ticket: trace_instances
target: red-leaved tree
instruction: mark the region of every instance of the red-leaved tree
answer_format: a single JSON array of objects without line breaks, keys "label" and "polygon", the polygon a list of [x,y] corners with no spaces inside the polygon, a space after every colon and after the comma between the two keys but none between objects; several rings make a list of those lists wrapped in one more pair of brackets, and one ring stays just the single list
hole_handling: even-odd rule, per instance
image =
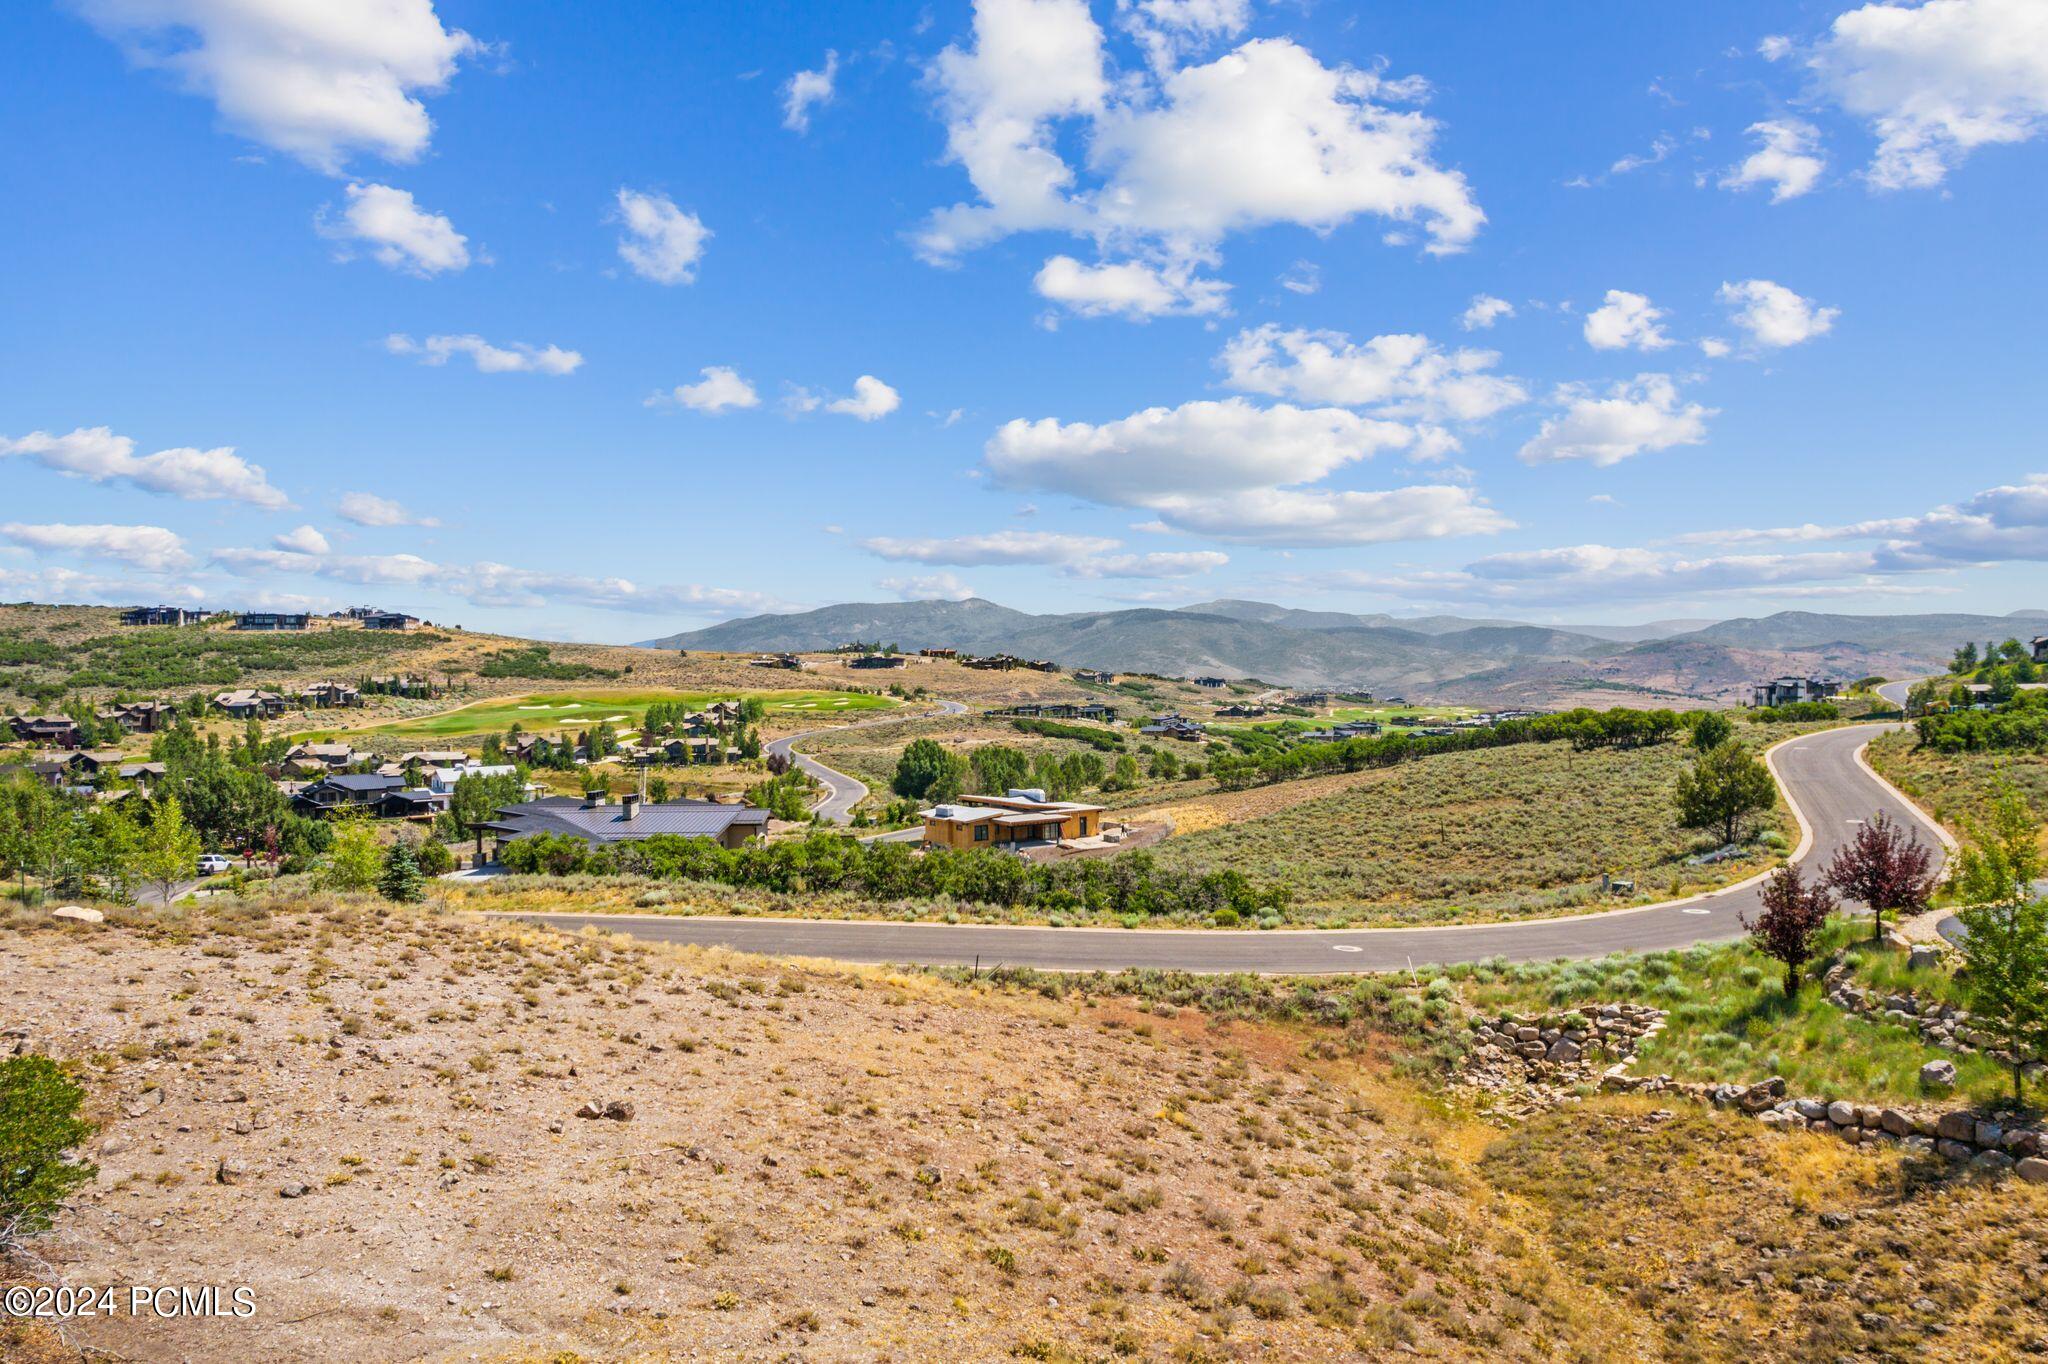
[{"label": "red-leaved tree", "polygon": [[1784,993],[1789,1001],[1797,996],[1801,969],[1814,955],[1814,940],[1835,904],[1826,884],[1804,885],[1797,867],[1785,864],[1772,873],[1761,890],[1762,911],[1753,919],[1745,915],[1741,921],[1754,947],[1785,966]]},{"label": "red-leaved tree", "polygon": [[1862,902],[1873,915],[1873,940],[1881,939],[1885,913],[1925,911],[1937,883],[1933,849],[1919,842],[1912,834],[1881,812],[1859,827],[1850,842],[1836,851],[1823,874],[1824,884],[1839,895]]}]

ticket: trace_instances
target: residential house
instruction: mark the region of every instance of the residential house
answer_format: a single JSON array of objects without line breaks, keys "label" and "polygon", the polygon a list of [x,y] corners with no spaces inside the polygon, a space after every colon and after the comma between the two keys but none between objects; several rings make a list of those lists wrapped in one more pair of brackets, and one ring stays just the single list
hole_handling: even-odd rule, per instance
[{"label": "residential house", "polygon": [[243,612],[238,614],[233,628],[239,631],[304,631],[310,628],[310,615],[305,613],[255,612]]},{"label": "residential house", "polygon": [[285,755],[288,761],[315,765],[320,768],[332,771],[344,770],[356,764],[361,756],[346,741],[328,742],[301,742],[293,745]]},{"label": "residential house", "polygon": [[1254,718],[1263,717],[1268,713],[1266,707],[1259,705],[1238,703],[1218,709],[1216,713],[1219,718]]},{"label": "residential house", "polygon": [[366,630],[397,631],[407,631],[417,628],[421,623],[419,618],[399,612],[379,611],[366,614],[359,617],[362,628]]},{"label": "residential house", "polygon": [[1219,689],[1227,686],[1226,679],[1220,677],[1206,676],[1193,679],[1195,686],[1211,689]]},{"label": "residential house", "polygon": [[1008,671],[1020,665],[1020,661],[1013,656],[1005,654],[986,656],[975,656],[965,657],[960,660],[965,667],[978,670]]},{"label": "residential house", "polygon": [[116,723],[125,731],[151,733],[170,728],[176,720],[177,706],[169,701],[151,700],[138,702],[117,702],[98,711],[97,715],[101,720]]},{"label": "residential house", "polygon": [[919,649],[920,656],[928,658],[946,660],[958,658],[958,651],[950,647],[929,647]]},{"label": "residential house", "polygon": [[64,760],[73,776],[83,781],[90,782],[109,769],[119,769],[123,756],[119,749],[82,750],[71,753]]},{"label": "residential house", "polygon": [[353,707],[363,705],[361,693],[356,687],[329,681],[323,681],[308,686],[301,694],[306,704],[314,708]]},{"label": "residential house", "polygon": [[777,654],[758,656],[750,660],[750,667],[792,670],[801,670],[803,666],[801,659],[794,653],[781,653]]},{"label": "residential house", "polygon": [[434,816],[449,809],[452,803],[451,794],[426,788],[405,788],[386,793],[376,808],[376,813],[383,818],[418,820],[429,820]]},{"label": "residential house", "polygon": [[1332,703],[1332,695],[1326,691],[1307,691],[1293,694],[1286,698],[1286,703],[1293,706],[1309,709],[1319,709]]},{"label": "residential house", "polygon": [[477,761],[470,761],[460,764],[436,767],[427,773],[427,789],[437,794],[452,795],[457,784],[463,777],[495,777],[513,775],[517,770],[513,764],[487,764]]},{"label": "residential house", "polygon": [[309,783],[299,790],[293,798],[295,806],[305,814],[330,815],[349,812],[376,813],[386,796],[405,789],[403,777],[370,774],[332,774]]},{"label": "residential house", "polygon": [[664,835],[709,838],[730,849],[761,838],[770,816],[766,810],[752,806],[693,800],[644,802],[636,795],[622,796],[615,805],[596,792],[582,798],[551,797],[498,808],[490,820],[473,825],[480,857],[485,833],[496,836],[498,850],[513,839],[536,834],[563,834],[600,846]]},{"label": "residential house", "polygon": [[1116,675],[1113,671],[1090,669],[1076,669],[1073,675],[1075,681],[1081,683],[1107,686],[1115,683]]},{"label": "residential house", "polygon": [[59,749],[72,749],[81,746],[82,734],[78,723],[65,715],[17,716],[10,717],[9,724],[15,737],[22,741]]},{"label": "residential house", "polygon": [[117,769],[117,774],[122,780],[132,782],[146,792],[153,791],[154,787],[166,774],[166,764],[159,762],[133,762],[120,765]]},{"label": "residential house", "polygon": [[921,812],[924,823],[924,841],[927,845],[957,849],[999,847],[1051,843],[1095,836],[1101,832],[1104,806],[1047,800],[1042,789],[1012,789],[1004,796],[966,795],[956,802],[942,803]]},{"label": "residential house", "polygon": [[987,715],[992,718],[1035,718],[1084,719],[1113,724],[1118,714],[1115,708],[1101,703],[1045,702],[1027,702],[988,711]]},{"label": "residential house", "polygon": [[2048,636],[2033,637],[2030,643],[2032,659],[2037,664],[2048,665]]},{"label": "residential house", "polygon": [[123,611],[120,618],[122,624],[130,626],[181,626],[202,620],[202,613],[174,606],[161,605],[157,606],[136,606]]},{"label": "residential house", "polygon": [[850,668],[861,669],[901,669],[907,667],[907,658],[899,654],[870,653],[853,658],[847,663]]},{"label": "residential house", "polygon": [[430,698],[439,694],[440,690],[429,678],[408,674],[371,676],[366,680],[364,689],[372,693],[417,698]]},{"label": "residential house", "polygon": [[1154,738],[1169,738],[1185,741],[1200,740],[1206,733],[1206,727],[1200,722],[1189,719],[1176,713],[1170,713],[1155,718],[1139,730],[1142,736]]},{"label": "residential house", "polygon": [[1837,694],[1841,685],[1834,680],[1791,676],[1787,675],[1756,684],[1752,689],[1752,704],[1759,707],[1767,707],[1822,700]]},{"label": "residential house", "polygon": [[274,718],[283,714],[288,707],[286,699],[280,694],[265,690],[244,688],[217,694],[211,699],[214,705],[236,719]]}]

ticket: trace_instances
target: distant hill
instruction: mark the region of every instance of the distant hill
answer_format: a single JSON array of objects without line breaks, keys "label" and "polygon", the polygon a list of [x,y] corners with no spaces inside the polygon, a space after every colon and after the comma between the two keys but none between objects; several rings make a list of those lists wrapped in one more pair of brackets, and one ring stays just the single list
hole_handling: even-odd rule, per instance
[{"label": "distant hill", "polygon": [[2024,610],[2010,615],[1936,614],[1869,616],[1784,612],[1761,618],[1741,618],[1722,621],[1678,637],[1750,649],[1812,649],[1830,645],[1851,645],[1869,649],[1909,652],[1935,659],[1946,659],[1955,648],[1967,641],[2002,640],[2040,629],[2044,613]]}]

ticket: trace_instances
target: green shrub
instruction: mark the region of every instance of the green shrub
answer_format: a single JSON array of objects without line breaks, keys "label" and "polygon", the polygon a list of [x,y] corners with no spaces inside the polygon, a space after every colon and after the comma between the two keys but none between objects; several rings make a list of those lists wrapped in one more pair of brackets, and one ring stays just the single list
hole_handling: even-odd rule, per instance
[{"label": "green shrub", "polygon": [[97,1170],[89,1162],[67,1163],[63,1153],[86,1142],[95,1127],[77,1115],[84,1097],[80,1088],[49,1058],[27,1055],[0,1060],[0,1248],[19,1237],[46,1230],[68,1192],[93,1178]]}]

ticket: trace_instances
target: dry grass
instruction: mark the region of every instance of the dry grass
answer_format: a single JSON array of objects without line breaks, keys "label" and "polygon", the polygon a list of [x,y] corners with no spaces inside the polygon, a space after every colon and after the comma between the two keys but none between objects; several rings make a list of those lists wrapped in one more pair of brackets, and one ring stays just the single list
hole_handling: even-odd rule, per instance
[{"label": "dry grass", "polygon": [[[1873,767],[1904,791],[1951,832],[1961,835],[1969,821],[1981,817],[2001,781],[2010,783],[2024,794],[2038,817],[2048,826],[2048,755],[2021,753],[1945,753],[1920,747],[1911,731],[1899,731],[1874,738],[1866,754]],[[2043,848],[2048,852],[2048,827],[2043,828]]]}]

